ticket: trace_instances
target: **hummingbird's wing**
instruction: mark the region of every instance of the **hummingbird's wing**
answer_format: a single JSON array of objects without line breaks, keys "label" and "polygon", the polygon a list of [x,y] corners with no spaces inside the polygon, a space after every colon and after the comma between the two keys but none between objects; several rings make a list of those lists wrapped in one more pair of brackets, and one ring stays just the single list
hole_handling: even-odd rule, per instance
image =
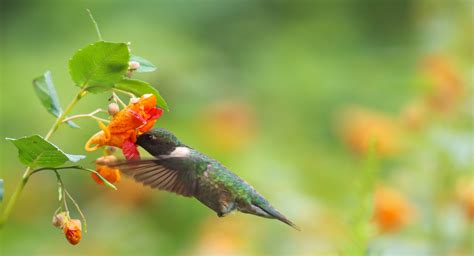
[{"label": "hummingbird's wing", "polygon": [[188,165],[185,158],[175,158],[160,159],[119,161],[109,164],[110,167],[118,168],[123,173],[134,178],[138,182],[156,189],[172,192],[183,196],[190,197],[194,195],[195,187],[195,173],[187,168]]}]

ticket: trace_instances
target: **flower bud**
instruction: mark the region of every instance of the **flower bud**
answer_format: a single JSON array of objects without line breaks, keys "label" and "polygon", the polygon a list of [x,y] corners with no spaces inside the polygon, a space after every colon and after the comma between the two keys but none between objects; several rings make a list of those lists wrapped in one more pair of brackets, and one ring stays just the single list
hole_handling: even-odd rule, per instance
[{"label": "flower bud", "polygon": [[113,102],[108,105],[108,111],[109,115],[113,116],[119,112],[120,112],[120,109],[117,103]]},{"label": "flower bud", "polygon": [[140,63],[136,61],[130,61],[129,64],[129,70],[136,70],[140,67]]},{"label": "flower bud", "polygon": [[64,225],[63,230],[64,233],[67,240],[73,245],[75,245],[79,243],[82,237],[82,232],[81,221],[77,219],[71,219]]},{"label": "flower bud", "polygon": [[68,217],[66,212],[62,212],[53,216],[52,222],[53,226],[58,227],[56,228],[61,228],[65,225],[69,218]]},{"label": "flower bud", "polygon": [[135,104],[139,102],[140,100],[140,98],[134,97],[130,98],[129,104],[130,103],[131,104]]}]

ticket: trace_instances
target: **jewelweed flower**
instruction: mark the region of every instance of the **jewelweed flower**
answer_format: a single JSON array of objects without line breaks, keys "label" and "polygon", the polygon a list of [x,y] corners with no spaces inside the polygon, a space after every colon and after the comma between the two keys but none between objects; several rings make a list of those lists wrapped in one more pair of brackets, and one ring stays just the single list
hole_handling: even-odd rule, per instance
[{"label": "jewelweed flower", "polygon": [[67,240],[73,245],[75,245],[79,243],[82,237],[82,232],[81,221],[77,219],[71,219],[64,225],[63,230]]},{"label": "jewelweed flower", "polygon": [[459,180],[456,185],[456,195],[459,202],[463,208],[465,212],[465,213],[469,220],[474,222],[474,177],[468,177]]},{"label": "jewelweed flower", "polygon": [[[107,155],[109,156],[104,156],[97,159],[96,162],[96,171],[104,178],[111,183],[114,183],[119,182],[121,177],[120,172],[118,168],[112,168],[106,165],[109,163],[111,163],[117,160],[115,156],[111,155]],[[98,184],[103,184],[103,181],[94,173],[92,173],[91,176]]]},{"label": "jewelweed flower", "polygon": [[137,136],[150,130],[156,121],[162,114],[162,109],[156,107],[156,97],[151,94],[146,94],[137,99],[132,99],[128,106],[113,116],[111,121],[106,127],[103,123],[99,122],[99,125],[102,130],[91,137],[87,142],[85,146],[86,151],[93,151],[99,148],[107,145],[121,148],[125,157],[128,159],[139,159],[139,153],[135,144]]},{"label": "jewelweed flower", "polygon": [[406,224],[412,219],[413,215],[413,209],[411,205],[399,192],[393,189],[385,187],[378,187],[375,193],[375,196],[373,220],[378,227],[380,231],[385,232],[389,232],[397,230]]},{"label": "jewelweed flower", "polygon": [[248,103],[235,101],[233,102],[221,102],[223,101],[214,103],[203,109],[202,114],[198,116],[199,126],[203,131],[204,134],[209,137],[208,141],[221,150],[226,150],[230,151],[244,149],[256,134],[257,127],[254,109]]},{"label": "jewelweed flower", "polygon": [[402,110],[400,114],[400,120],[404,127],[412,131],[418,131],[422,129],[426,125],[428,117],[428,110],[425,104],[421,100],[417,100],[410,103],[405,106]]},{"label": "jewelweed flower", "polygon": [[425,76],[429,79],[430,85],[429,91],[426,96],[430,107],[434,110],[440,112],[449,112],[459,104],[465,93],[465,86],[461,79],[460,71],[454,67],[447,57],[443,56],[430,56],[425,59],[423,69]]},{"label": "jewelweed flower", "polygon": [[384,156],[390,156],[400,151],[402,135],[401,128],[396,120],[385,114],[370,110],[358,107],[353,107],[344,111],[338,127],[343,140],[353,151],[359,154],[366,154],[370,148],[372,142],[375,142],[375,148],[378,154]]}]

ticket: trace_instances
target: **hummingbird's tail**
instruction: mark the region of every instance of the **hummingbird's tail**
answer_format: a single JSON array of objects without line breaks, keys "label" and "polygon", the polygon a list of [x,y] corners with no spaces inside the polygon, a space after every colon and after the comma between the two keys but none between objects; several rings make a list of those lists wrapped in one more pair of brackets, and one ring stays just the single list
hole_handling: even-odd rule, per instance
[{"label": "hummingbird's tail", "polygon": [[300,227],[299,227],[292,222],[288,219],[282,214],[270,205],[268,204],[263,204],[259,205],[255,205],[262,210],[267,214],[268,214],[270,218],[274,218],[282,222],[283,222],[299,231],[301,231]]}]

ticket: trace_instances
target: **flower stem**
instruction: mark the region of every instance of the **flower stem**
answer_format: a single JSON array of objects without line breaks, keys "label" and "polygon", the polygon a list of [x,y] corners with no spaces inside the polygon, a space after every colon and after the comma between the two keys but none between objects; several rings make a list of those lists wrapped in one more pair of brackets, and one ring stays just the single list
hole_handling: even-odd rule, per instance
[{"label": "flower stem", "polygon": [[103,112],[107,113],[107,112],[101,109],[98,109],[88,114],[80,114],[72,116],[70,116],[66,118],[62,121],[64,123],[70,121],[74,119],[81,118],[91,118],[100,121],[109,123],[111,121],[109,120],[95,116],[95,114],[100,113],[98,112]]},{"label": "flower stem", "polygon": [[74,199],[65,188],[64,190],[65,194],[66,194],[75,206],[77,210],[80,215],[84,225],[84,230],[87,234],[87,222],[85,216],[82,211],[78,204],[77,203]]},{"label": "flower stem", "polygon": [[[0,228],[2,228],[7,220],[19,196],[23,190],[30,176],[34,171],[30,173],[32,167],[27,167],[24,172],[20,183],[15,190],[10,198],[3,211],[0,221]],[[48,140],[59,127],[62,122],[69,113],[74,107],[77,103],[87,92],[85,89],[81,89],[76,95],[63,112],[58,117],[46,135],[44,139]],[[86,89],[86,86],[82,87]]]}]

